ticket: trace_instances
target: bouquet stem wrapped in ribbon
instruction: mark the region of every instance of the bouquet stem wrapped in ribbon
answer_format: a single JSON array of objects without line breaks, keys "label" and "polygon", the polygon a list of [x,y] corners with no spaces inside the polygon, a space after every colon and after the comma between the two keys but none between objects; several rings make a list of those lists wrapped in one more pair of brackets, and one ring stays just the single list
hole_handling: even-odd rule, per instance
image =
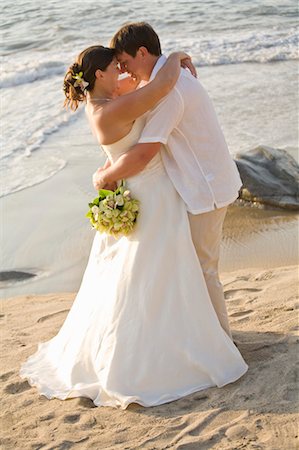
[{"label": "bouquet stem wrapped in ribbon", "polygon": [[89,203],[89,210],[86,216],[90,221],[92,227],[102,233],[110,234],[117,238],[123,235],[128,235],[133,230],[139,211],[139,201],[131,198],[131,194],[129,190],[126,190],[124,181],[123,179],[120,185],[115,191],[101,189],[98,193],[99,195],[93,201]]}]

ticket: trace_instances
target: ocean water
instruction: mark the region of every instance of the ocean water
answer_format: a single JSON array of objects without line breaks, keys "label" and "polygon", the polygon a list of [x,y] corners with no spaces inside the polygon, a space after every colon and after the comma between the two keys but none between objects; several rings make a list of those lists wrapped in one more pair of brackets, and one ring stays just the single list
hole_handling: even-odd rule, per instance
[{"label": "ocean water", "polygon": [[[63,100],[62,83],[65,71],[79,52],[88,46],[98,43],[107,45],[114,32],[127,21],[148,20],[160,36],[164,54],[180,48],[190,53],[198,69],[199,78],[207,89],[217,110],[231,153],[247,150],[260,144],[283,148],[295,156],[298,148],[298,98],[297,83],[298,61],[298,6],[296,0],[272,1],[244,0],[209,0],[199,1],[137,0],[133,2],[124,0],[81,1],[75,0],[49,0],[45,2],[34,0],[17,0],[13,3],[5,0],[1,4],[1,70],[0,79],[1,101],[1,197],[41,182],[64,168],[68,162],[68,152],[59,146],[59,137],[56,146],[47,149],[47,140],[50,135],[68,127],[76,121],[78,127],[88,129],[83,110],[73,114],[62,109]],[[75,151],[72,145],[77,139],[72,132],[70,136],[69,152]]]}]

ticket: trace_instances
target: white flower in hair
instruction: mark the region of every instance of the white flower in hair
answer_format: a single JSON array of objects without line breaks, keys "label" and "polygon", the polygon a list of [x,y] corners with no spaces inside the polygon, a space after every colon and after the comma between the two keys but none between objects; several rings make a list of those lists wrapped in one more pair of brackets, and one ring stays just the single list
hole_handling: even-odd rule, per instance
[{"label": "white flower in hair", "polygon": [[83,72],[81,71],[72,76],[72,78],[76,80],[75,84],[74,82],[74,87],[80,87],[82,91],[83,92],[85,93],[86,88],[89,84],[88,82],[83,79]]}]

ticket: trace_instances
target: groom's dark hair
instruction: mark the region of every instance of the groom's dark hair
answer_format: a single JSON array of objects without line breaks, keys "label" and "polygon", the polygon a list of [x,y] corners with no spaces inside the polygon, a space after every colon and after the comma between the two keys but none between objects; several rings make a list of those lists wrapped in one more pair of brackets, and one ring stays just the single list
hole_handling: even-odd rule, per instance
[{"label": "groom's dark hair", "polygon": [[118,30],[116,34],[113,37],[110,43],[111,48],[115,49],[117,55],[118,54],[125,52],[134,57],[135,57],[137,51],[141,46],[146,47],[149,53],[156,56],[160,56],[162,52],[161,51],[161,46],[159,38],[157,34],[149,24],[145,22],[140,22],[136,23],[132,23],[126,24]]}]

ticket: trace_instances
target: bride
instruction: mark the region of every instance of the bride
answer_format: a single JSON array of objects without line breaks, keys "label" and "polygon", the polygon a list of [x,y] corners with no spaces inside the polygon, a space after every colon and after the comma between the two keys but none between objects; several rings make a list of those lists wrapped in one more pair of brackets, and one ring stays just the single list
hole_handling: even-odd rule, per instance
[{"label": "bride", "polygon": [[[127,187],[140,203],[140,210],[136,225],[132,233],[119,239],[96,232],[82,283],[71,308],[58,334],[47,342],[39,343],[37,351],[22,364],[19,374],[47,398],[89,397],[98,406],[126,407],[133,402],[146,406],[159,405],[212,386],[221,387],[238,379],[249,369],[235,345],[221,327],[209,297],[202,271],[192,241],[185,204],[174,188],[165,171],[158,152],[142,171],[126,180]],[[172,53],[153,81],[141,88],[128,92],[133,86],[119,86],[119,71],[113,50],[100,46],[93,46],[83,51],[68,71],[64,79],[65,103],[75,110],[81,101],[86,101],[86,110],[91,126],[111,165],[137,142],[145,121],[144,114],[172,89],[179,75],[181,65],[188,65],[188,55],[182,52]]]}]

